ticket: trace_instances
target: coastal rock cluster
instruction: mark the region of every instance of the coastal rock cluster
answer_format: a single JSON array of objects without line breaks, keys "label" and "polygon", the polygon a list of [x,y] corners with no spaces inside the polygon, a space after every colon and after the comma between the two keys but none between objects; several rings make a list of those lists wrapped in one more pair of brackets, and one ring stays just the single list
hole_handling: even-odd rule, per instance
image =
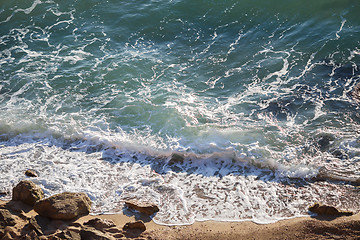
[{"label": "coastal rock cluster", "polygon": [[[87,221],[82,221],[82,218],[90,213],[91,205],[91,199],[84,193],[74,193],[66,192],[58,194],[45,198],[42,189],[30,181],[25,180],[13,187],[12,201],[0,203],[0,239],[6,240],[11,239],[72,239],[79,240],[84,239],[105,240],[134,238],[141,239],[152,239],[146,232],[146,227],[143,221],[139,220],[127,223],[122,227],[117,226],[113,220],[87,216]],[[127,202],[128,208],[149,215],[156,213],[159,209],[156,205],[152,204],[138,203],[133,200]]]}]

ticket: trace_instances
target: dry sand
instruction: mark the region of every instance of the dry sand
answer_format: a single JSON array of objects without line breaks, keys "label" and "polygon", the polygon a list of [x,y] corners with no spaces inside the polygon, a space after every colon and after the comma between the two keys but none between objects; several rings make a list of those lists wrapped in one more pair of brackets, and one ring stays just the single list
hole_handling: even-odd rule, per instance
[{"label": "dry sand", "polygon": [[[69,225],[76,223],[83,223],[93,218],[111,219],[120,230],[128,222],[141,219],[145,222],[147,230],[141,234],[128,237],[128,239],[162,239],[166,240],[177,239],[223,239],[298,239],[360,239],[360,213],[349,217],[327,218],[321,218],[305,217],[279,221],[275,223],[262,225],[251,222],[216,222],[212,221],[198,222],[188,226],[164,226],[156,224],[149,218],[139,213],[124,212],[126,214],[102,215],[95,216],[89,215],[79,218],[73,221],[63,222],[49,220],[48,226],[51,226],[55,232],[57,228],[62,230]],[[17,206],[15,207],[23,210],[18,213],[12,209],[12,213],[19,216],[20,214],[30,217],[38,215],[31,208],[19,203],[12,204]],[[19,222],[15,227],[20,233],[24,224],[25,223],[21,223],[21,218],[19,217]],[[0,201],[0,204],[3,208],[7,202]]]}]

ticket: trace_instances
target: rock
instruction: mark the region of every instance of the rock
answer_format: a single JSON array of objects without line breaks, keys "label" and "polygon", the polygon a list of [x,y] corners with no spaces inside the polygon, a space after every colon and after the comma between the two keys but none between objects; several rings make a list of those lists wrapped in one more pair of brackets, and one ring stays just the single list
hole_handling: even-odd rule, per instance
[{"label": "rock", "polygon": [[67,229],[67,230],[72,231],[78,233],[80,233],[81,228],[73,227],[74,226],[69,226]]},{"label": "rock", "polygon": [[129,222],[124,225],[123,230],[127,231],[130,230],[136,230],[145,231],[146,229],[146,227],[143,221],[139,220],[134,222]]},{"label": "rock", "polygon": [[7,226],[14,226],[16,224],[16,220],[10,212],[6,209],[0,209],[0,226],[1,228],[5,228]]},{"label": "rock", "polygon": [[29,177],[38,177],[37,173],[33,170],[29,170],[31,169],[25,171],[25,175]]},{"label": "rock", "polygon": [[115,238],[106,235],[106,234],[103,233],[94,229],[88,227],[84,227],[86,228],[81,229],[80,233],[81,239],[101,240],[112,240]]},{"label": "rock", "polygon": [[122,233],[117,233],[113,234],[113,237],[117,239],[120,239],[125,237],[126,236]]},{"label": "rock", "polygon": [[90,220],[87,222],[83,224],[86,225],[93,227],[98,230],[102,231],[106,228],[110,228],[116,226],[114,222],[111,220],[96,218]]},{"label": "rock", "polygon": [[309,207],[309,211],[310,211],[319,215],[326,216],[349,216],[353,215],[353,212],[347,211],[342,211],[332,206],[324,205],[317,203],[315,203],[315,204]]},{"label": "rock", "polygon": [[138,211],[145,214],[150,215],[151,215],[159,211],[159,209],[155,204],[149,203],[139,202],[135,200],[128,200],[130,201],[126,201],[125,203],[128,207]]},{"label": "rock", "polygon": [[24,220],[28,220],[32,217],[30,217],[22,210],[18,213],[18,217],[19,217]]},{"label": "rock", "polygon": [[170,161],[169,159],[168,165],[170,165],[170,166],[176,163],[178,163],[182,164],[185,158],[184,155],[183,155],[179,153],[173,153],[171,156]]},{"label": "rock", "polygon": [[8,191],[4,189],[0,189],[0,196],[4,196],[9,194],[9,192]]},{"label": "rock", "polygon": [[4,235],[2,239],[0,240],[7,240],[20,239],[20,237],[21,237],[19,232],[17,228],[13,227],[9,227],[9,226],[4,229]]},{"label": "rock", "polygon": [[80,233],[78,233],[74,231],[68,230],[66,230],[55,234],[54,237],[55,238],[67,240],[81,240],[81,238]]},{"label": "rock", "polygon": [[57,194],[45,199],[39,201],[34,205],[34,209],[39,215],[53,219],[65,220],[69,220],[80,216],[89,214],[91,207],[91,201],[88,196],[84,193],[75,193],[65,192],[63,193]]},{"label": "rock", "polygon": [[317,144],[319,148],[321,151],[325,151],[329,149],[330,146],[335,139],[334,136],[327,134],[322,134],[324,135],[320,135],[317,139]]},{"label": "rock", "polygon": [[82,224],[81,224],[77,222],[73,222],[68,225],[71,226],[79,228],[83,227]]},{"label": "rock", "polygon": [[21,237],[20,240],[38,240],[40,239],[35,230],[32,230],[31,232]]},{"label": "rock", "polygon": [[360,101],[360,83],[357,83],[354,88],[352,92],[352,96],[356,101]]},{"label": "rock", "polygon": [[38,223],[35,217],[31,217],[29,220],[29,221],[28,225],[30,229],[34,230],[38,235],[43,235],[43,233],[42,229]]},{"label": "rock", "polygon": [[41,188],[36,185],[32,182],[27,180],[23,180],[13,188],[13,191],[12,200],[17,201],[22,201],[22,202],[32,206],[36,203],[35,202],[43,198],[44,198],[44,194]]},{"label": "rock", "polygon": [[122,229],[121,231],[120,229],[116,227],[113,227],[106,229],[106,232],[110,233],[114,233],[112,234],[117,233],[122,233]]}]

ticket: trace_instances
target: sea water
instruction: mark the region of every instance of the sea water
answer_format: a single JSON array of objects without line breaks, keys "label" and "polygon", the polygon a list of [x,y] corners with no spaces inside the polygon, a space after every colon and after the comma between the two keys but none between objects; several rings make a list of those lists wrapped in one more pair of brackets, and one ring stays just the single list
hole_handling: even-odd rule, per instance
[{"label": "sea water", "polygon": [[[201,220],[270,222],[308,214],[307,207],[317,201],[356,212],[360,209],[358,181],[360,177],[360,126],[359,103],[353,96],[354,87],[360,80],[360,2],[356,0],[272,0],[211,1],[189,0],[165,0],[115,1],[75,0],[70,2],[51,0],[1,0],[0,8],[0,188],[9,191],[21,180],[25,179],[24,170],[33,168],[40,176],[31,179],[42,188],[47,196],[65,191],[86,192],[93,202],[92,213],[122,213],[125,200],[133,198],[156,203],[161,210],[152,218],[159,224],[189,224]],[[1,199],[12,198],[9,193]]]}]

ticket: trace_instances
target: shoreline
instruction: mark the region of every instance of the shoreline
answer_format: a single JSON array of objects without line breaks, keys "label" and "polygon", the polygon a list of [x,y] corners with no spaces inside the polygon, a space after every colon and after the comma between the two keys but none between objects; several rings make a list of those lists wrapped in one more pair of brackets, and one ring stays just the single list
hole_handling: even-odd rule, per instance
[{"label": "shoreline", "polygon": [[[63,221],[46,219],[44,224],[47,225],[47,231],[43,233],[46,238],[38,238],[41,239],[47,239],[52,234],[58,233],[67,229],[71,229],[76,230],[76,227],[83,226],[90,220],[99,218],[104,220],[113,222],[118,230],[122,230],[126,223],[138,220],[142,220],[146,226],[146,230],[132,234],[126,234],[122,237],[112,237],[109,234],[109,239],[156,239],[160,240],[191,239],[202,239],[206,240],[225,239],[296,239],[357,239],[360,235],[360,213],[350,216],[343,216],[335,218],[327,217],[299,217],[278,221],[274,223],[264,224],[259,224],[249,221],[233,222],[211,221],[198,221],[191,225],[171,226],[160,225],[151,220],[151,218],[143,214],[135,212],[131,214],[125,213],[113,214],[89,215],[83,216],[73,220]],[[18,222],[14,227],[11,227],[13,232],[19,236],[24,232],[25,221],[31,218],[37,218],[38,214],[30,207],[20,202],[0,200],[0,208],[9,210],[14,214]]]}]

